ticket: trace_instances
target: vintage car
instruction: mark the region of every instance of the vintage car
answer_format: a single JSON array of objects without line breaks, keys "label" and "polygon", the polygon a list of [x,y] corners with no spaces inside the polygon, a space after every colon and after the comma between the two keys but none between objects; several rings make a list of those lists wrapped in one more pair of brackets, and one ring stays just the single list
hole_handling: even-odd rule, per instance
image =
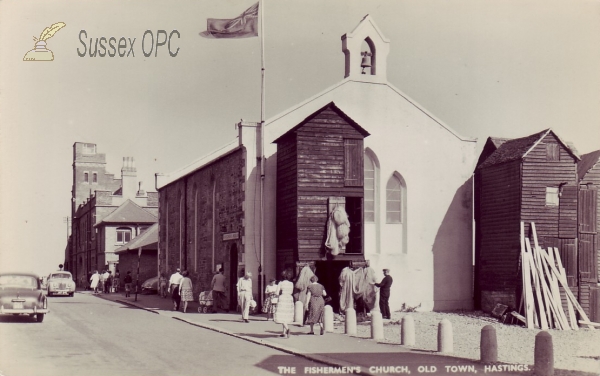
[{"label": "vintage car", "polygon": [[[143,282],[141,286],[141,294],[154,294],[158,293],[159,278],[157,277],[152,277]],[[135,291],[135,284],[136,283],[132,284],[132,290]]]},{"label": "vintage car", "polygon": [[41,287],[40,280],[35,274],[23,273],[0,273],[0,315],[10,314],[14,315],[27,314],[35,318],[38,322],[42,322],[45,314],[49,312],[47,299]]},{"label": "vintage car", "polygon": [[75,290],[75,282],[73,281],[71,273],[67,271],[59,271],[51,273],[48,277],[46,283],[47,287],[47,296],[58,295],[67,295],[73,297]]}]

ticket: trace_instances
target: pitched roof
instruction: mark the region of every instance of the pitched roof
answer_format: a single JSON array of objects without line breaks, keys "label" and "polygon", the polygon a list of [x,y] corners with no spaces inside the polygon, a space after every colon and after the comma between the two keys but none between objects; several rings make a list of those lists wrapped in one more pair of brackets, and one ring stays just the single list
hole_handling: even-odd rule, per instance
[{"label": "pitched roof", "polygon": [[542,131],[525,137],[505,140],[498,138],[492,139],[492,142],[500,144],[497,150],[490,155],[478,168],[483,168],[511,161],[519,160],[527,156],[527,155],[544,137],[550,133],[552,133],[574,158],[579,159],[579,156],[574,152],[570,146],[565,143],[550,129],[547,129]]},{"label": "pitched roof", "polygon": [[102,219],[103,220],[94,226],[110,223],[153,223],[157,222],[157,217],[130,200],[127,200],[114,211]]},{"label": "pitched roof", "polygon": [[118,248],[113,252],[117,253],[124,252],[131,250],[136,250],[140,248],[153,249],[157,249],[158,239],[158,223],[155,223],[145,231],[127,243]]},{"label": "pitched roof", "polygon": [[207,154],[184,167],[176,171],[166,174],[156,174],[157,184],[157,189],[160,189],[174,182],[181,178],[201,169],[202,168],[234,152],[241,148],[239,139],[237,138],[232,141]]},{"label": "pitched roof", "polygon": [[577,168],[578,180],[582,180],[590,169],[594,167],[600,160],[600,149],[592,152],[585,154],[581,156],[581,161],[578,162]]},{"label": "pitched roof", "polygon": [[275,140],[274,139],[273,143],[277,143],[280,139],[284,137],[290,133],[298,129],[314,118],[323,111],[328,109],[333,111],[339,116],[349,123],[349,125],[356,129],[359,133],[366,137],[371,134],[363,128],[358,124],[351,118],[340,109],[336,105],[334,102],[330,102],[307,117],[301,122],[299,124],[292,128]]}]

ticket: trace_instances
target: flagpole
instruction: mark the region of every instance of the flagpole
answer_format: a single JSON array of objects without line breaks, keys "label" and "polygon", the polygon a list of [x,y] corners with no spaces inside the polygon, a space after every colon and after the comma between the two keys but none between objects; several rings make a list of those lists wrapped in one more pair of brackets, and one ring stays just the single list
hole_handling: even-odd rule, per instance
[{"label": "flagpole", "polygon": [[259,0],[260,22],[260,40],[261,56],[261,104],[260,127],[260,172],[261,176],[260,191],[261,200],[260,209],[260,263],[258,271],[259,271],[259,301],[261,305],[264,300],[263,295],[265,282],[263,273],[264,255],[264,237],[265,233],[264,224],[264,200],[265,162],[264,142],[265,120],[265,68],[264,45],[264,0]]}]

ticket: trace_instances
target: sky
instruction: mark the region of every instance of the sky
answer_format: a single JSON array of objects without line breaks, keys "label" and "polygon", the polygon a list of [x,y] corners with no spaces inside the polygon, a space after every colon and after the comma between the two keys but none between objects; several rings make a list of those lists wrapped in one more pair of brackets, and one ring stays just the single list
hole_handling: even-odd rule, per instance
[{"label": "sky", "polygon": [[[123,157],[134,157],[139,177],[145,190],[154,191],[154,174],[175,171],[237,137],[235,122],[260,120],[260,38],[221,40],[201,38],[208,18],[234,18],[256,2],[252,0],[70,0],[0,0],[0,269],[15,269],[47,274],[64,261],[72,182],[72,143],[91,142],[107,157],[107,170],[119,177]],[[390,42],[388,81],[464,137],[478,138],[479,151],[487,137],[522,137],[551,127],[563,140],[572,142],[581,154],[600,149],[600,1],[512,0],[369,0],[264,0],[265,107],[267,119],[344,79],[344,60],[340,36],[351,31],[369,13]],[[90,57],[79,36],[89,49],[89,38],[133,38],[133,57]],[[46,42],[55,56],[52,62],[26,62],[22,60],[46,26],[62,21],[67,25]],[[147,53],[159,30],[171,34],[171,51],[180,50],[171,57],[166,46],[153,47],[151,55],[144,56],[142,45]]]}]

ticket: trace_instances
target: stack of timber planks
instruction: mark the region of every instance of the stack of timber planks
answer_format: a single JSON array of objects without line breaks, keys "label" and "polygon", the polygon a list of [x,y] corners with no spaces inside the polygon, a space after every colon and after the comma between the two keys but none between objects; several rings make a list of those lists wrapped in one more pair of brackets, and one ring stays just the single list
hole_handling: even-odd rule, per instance
[{"label": "stack of timber planks", "polygon": [[[586,324],[591,329],[595,328],[592,324],[568,286],[566,273],[561,260],[558,248],[554,247],[548,247],[547,251],[539,246],[536,232],[535,223],[531,222],[531,230],[533,238],[533,246],[524,233],[524,221],[520,225],[521,259],[522,282],[523,290],[521,297],[521,306],[519,310],[523,315],[516,314],[512,315],[524,323],[529,330],[535,327],[543,329],[578,330],[579,327],[575,312],[575,308],[583,320],[581,322]],[[567,312],[563,309],[560,286],[566,295]]]}]

